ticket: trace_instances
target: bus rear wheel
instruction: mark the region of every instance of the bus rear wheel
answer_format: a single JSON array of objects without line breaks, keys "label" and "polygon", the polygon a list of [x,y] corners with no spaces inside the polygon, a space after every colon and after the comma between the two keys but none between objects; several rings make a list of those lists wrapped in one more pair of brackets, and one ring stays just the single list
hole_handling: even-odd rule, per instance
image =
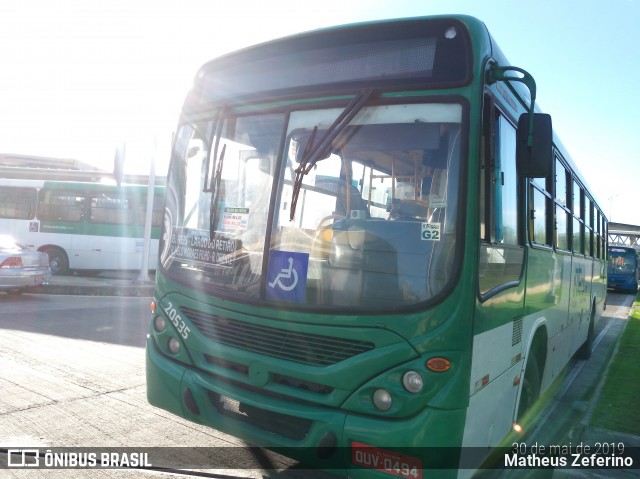
[{"label": "bus rear wheel", "polygon": [[68,259],[66,254],[61,248],[54,247],[43,248],[43,252],[47,253],[49,257],[49,264],[51,271],[53,275],[63,275],[67,274],[69,270],[69,266]]},{"label": "bus rear wheel", "polygon": [[588,360],[591,355],[595,336],[594,329],[594,316],[593,311],[590,316],[590,320],[588,330],[588,334],[586,340],[576,352],[575,355],[576,359]]}]

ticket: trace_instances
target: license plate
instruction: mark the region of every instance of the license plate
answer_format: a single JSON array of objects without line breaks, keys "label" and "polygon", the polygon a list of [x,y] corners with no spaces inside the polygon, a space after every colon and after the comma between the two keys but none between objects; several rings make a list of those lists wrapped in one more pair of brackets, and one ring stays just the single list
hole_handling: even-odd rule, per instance
[{"label": "license plate", "polygon": [[352,463],[369,469],[373,469],[381,471],[397,477],[415,479],[423,479],[422,463],[420,459],[413,457],[391,450],[375,447],[359,442],[351,442],[351,457]]}]

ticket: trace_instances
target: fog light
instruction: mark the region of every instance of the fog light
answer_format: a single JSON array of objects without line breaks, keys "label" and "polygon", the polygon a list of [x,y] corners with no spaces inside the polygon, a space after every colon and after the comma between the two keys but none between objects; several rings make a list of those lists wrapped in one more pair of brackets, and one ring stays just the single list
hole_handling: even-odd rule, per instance
[{"label": "fog light", "polygon": [[419,373],[413,371],[409,371],[404,374],[403,379],[403,384],[406,390],[413,393],[417,393],[421,391],[423,387],[423,380]]},{"label": "fog light", "polygon": [[169,351],[173,354],[177,354],[179,352],[180,346],[180,342],[176,339],[172,337],[172,338],[169,339],[168,346]]},{"label": "fog light", "polygon": [[158,332],[162,332],[165,328],[166,324],[162,316],[156,316],[153,321],[155,330]]},{"label": "fog light", "polygon": [[383,389],[379,389],[374,392],[373,399],[374,405],[380,410],[385,411],[391,408],[393,402],[390,393]]}]

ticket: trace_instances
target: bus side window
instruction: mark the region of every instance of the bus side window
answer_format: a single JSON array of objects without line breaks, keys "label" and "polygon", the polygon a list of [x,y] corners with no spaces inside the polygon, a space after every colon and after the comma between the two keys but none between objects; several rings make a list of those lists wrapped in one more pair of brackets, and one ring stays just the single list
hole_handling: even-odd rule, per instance
[{"label": "bus side window", "polygon": [[496,169],[495,186],[495,211],[496,217],[495,230],[495,242],[500,243],[514,245],[518,244],[518,185],[515,160],[516,130],[504,117],[500,116],[498,130],[498,165]]},{"label": "bus side window", "polygon": [[555,211],[556,215],[555,220],[556,224],[554,241],[554,245],[557,249],[566,250],[570,250],[569,225],[569,217],[570,213],[569,209],[570,203],[568,200],[570,192],[567,180],[567,172],[560,159],[556,157],[556,169],[555,176],[556,180],[555,203]]},{"label": "bus side window", "polygon": [[481,248],[479,271],[481,293],[485,294],[498,287],[516,283],[520,276],[524,258],[520,234],[518,177],[516,169],[516,129],[507,119],[496,111],[491,118],[492,126],[487,131],[485,141],[493,142],[485,148],[485,153],[494,158],[485,158],[483,193],[481,201],[484,211]]},{"label": "bus side window", "polygon": [[533,183],[529,185],[530,190],[530,226],[531,242],[542,245],[550,245],[548,223],[548,214],[549,210],[547,197],[544,190],[541,190]]},{"label": "bus side window", "polygon": [[45,220],[53,220],[77,222],[81,221],[83,218],[86,201],[84,194],[80,193],[72,192],[49,190],[42,189],[40,193],[38,210],[40,219]]},{"label": "bus side window", "polygon": [[[138,225],[145,225],[146,221],[147,207],[147,192],[133,197],[134,202],[133,203],[135,210],[135,219],[134,223]],[[157,227],[161,226],[163,217],[163,198],[156,191],[153,197],[152,214],[151,223],[153,227]],[[131,203],[129,207],[131,208]]]},{"label": "bus side window", "polygon": [[91,222],[95,223],[116,224],[133,224],[133,211],[128,207],[132,200],[127,197],[121,197],[104,193],[98,196],[92,196],[90,203],[90,213],[89,217]]},{"label": "bus side window", "polygon": [[0,187],[0,217],[12,219],[34,219],[36,208],[36,201],[37,193],[35,189],[30,188]]}]

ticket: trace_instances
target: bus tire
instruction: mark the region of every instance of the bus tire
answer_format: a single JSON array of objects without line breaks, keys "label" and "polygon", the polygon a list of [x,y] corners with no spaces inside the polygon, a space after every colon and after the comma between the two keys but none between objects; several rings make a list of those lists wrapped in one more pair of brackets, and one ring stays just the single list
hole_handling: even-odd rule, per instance
[{"label": "bus tire", "polygon": [[69,265],[68,258],[65,252],[61,248],[55,247],[46,247],[41,250],[49,255],[49,264],[51,271],[53,275],[66,275],[69,271]]},{"label": "bus tire", "polygon": [[518,422],[520,423],[523,419],[525,415],[531,408],[538,398],[540,393],[541,383],[541,376],[539,368],[539,363],[533,349],[531,348],[527,362],[523,381],[518,410]]},{"label": "bus tire", "polygon": [[590,358],[593,346],[594,338],[594,314],[592,310],[590,318],[587,337],[585,341],[576,352],[575,355],[576,359],[587,360]]}]

